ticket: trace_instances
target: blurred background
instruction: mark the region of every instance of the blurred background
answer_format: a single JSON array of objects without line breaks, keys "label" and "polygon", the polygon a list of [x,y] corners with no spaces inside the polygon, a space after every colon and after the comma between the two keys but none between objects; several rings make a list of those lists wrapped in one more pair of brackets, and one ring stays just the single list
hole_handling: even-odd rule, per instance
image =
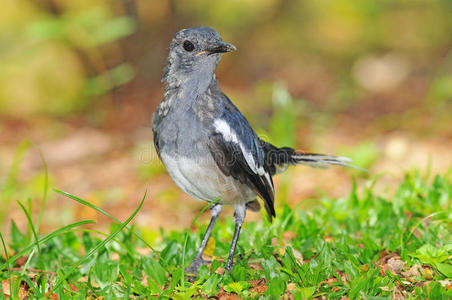
[{"label": "blurred background", "polygon": [[[91,202],[123,220],[135,209],[147,187],[149,196],[135,221],[150,240],[158,236],[160,228],[185,228],[205,204],[189,198],[174,185],[155,155],[152,141],[151,116],[162,97],[161,79],[171,38],[180,29],[195,26],[209,26],[215,28],[225,40],[237,46],[238,51],[224,56],[216,73],[222,88],[243,112],[262,137],[280,146],[292,146],[302,150],[351,156],[357,165],[369,169],[369,174],[337,168],[322,170],[299,167],[277,178],[277,203],[287,203],[307,209],[323,196],[342,197],[349,193],[354,178],[360,185],[370,178],[376,179],[375,188],[389,194],[408,171],[417,170],[426,176],[450,171],[452,160],[452,2],[448,0],[421,1],[325,0],[286,1],[282,0],[152,1],[140,0],[3,0],[0,14],[0,227],[7,232],[12,218],[23,229],[27,221],[16,200],[28,205],[37,213],[43,198],[47,199],[41,228],[44,232],[71,221],[91,218],[100,220],[96,227],[108,226],[109,221],[94,211],[54,192],[52,188],[61,189]],[[260,214],[249,214],[248,218],[261,219]],[[49,190],[44,196],[47,178]]]}]

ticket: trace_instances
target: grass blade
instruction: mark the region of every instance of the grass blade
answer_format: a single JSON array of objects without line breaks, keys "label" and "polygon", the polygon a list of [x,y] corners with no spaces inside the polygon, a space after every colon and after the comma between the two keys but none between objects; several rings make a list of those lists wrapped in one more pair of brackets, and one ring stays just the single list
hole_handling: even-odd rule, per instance
[{"label": "grass blade", "polygon": [[36,226],[36,231],[39,232],[39,230],[43,215],[46,204],[48,192],[48,169],[46,161],[40,149],[38,149],[43,165],[44,173],[44,178],[43,195],[40,209]]},{"label": "grass blade", "polygon": [[[99,231],[91,229],[86,229],[82,228],[80,229],[74,229],[73,232],[82,232],[93,233],[107,237],[109,236],[109,234]],[[125,250],[129,253],[129,256],[133,257],[133,253],[131,253],[129,248],[123,243],[120,241],[116,239],[111,239],[119,245]]]},{"label": "grass blade", "polygon": [[64,233],[72,228],[88,224],[92,224],[96,222],[93,220],[84,220],[86,221],[81,221],[70,224],[58,229],[47,235],[43,237],[36,242],[31,244],[23,249],[13,256],[9,257],[5,263],[0,267],[0,269],[4,269],[11,261],[15,261],[18,258],[26,253],[34,247],[36,246],[36,243],[42,244],[56,236],[60,234]]},{"label": "grass blade", "polygon": [[[118,224],[122,224],[121,221],[116,218],[107,212],[98,207],[91,203],[76,196],[60,190],[54,188],[53,190],[58,193],[62,195],[78,202],[93,209],[106,216],[113,220]],[[159,253],[149,244],[139,235],[135,232],[132,232],[135,237],[136,237],[155,253]]]},{"label": "grass blade", "polygon": [[[13,296],[13,294],[12,281],[10,269],[10,265],[8,261],[8,254],[6,245],[3,237],[0,231],[0,238],[2,242],[3,249],[5,254],[5,260],[8,262],[7,265],[8,272],[10,284],[10,294],[12,298]],[[1,269],[0,267],[0,272],[2,272],[4,268],[3,266]]]},{"label": "grass blade", "polygon": [[139,205],[129,218],[123,223],[121,223],[120,227],[95,247],[86,255],[73,265],[67,273],[62,277],[58,281],[49,292],[49,295],[52,295],[55,290],[66,280],[79,265],[83,263],[87,260],[100,249],[103,247],[118,234],[126,227],[135,216],[141,208],[143,204],[147,194],[147,189]]},{"label": "grass blade", "polygon": [[24,206],[20,201],[17,201],[20,206],[24,212],[28,221],[30,227],[34,236],[36,245],[37,245],[38,253],[41,253],[39,243],[37,234],[34,226],[30,215],[27,210]]}]

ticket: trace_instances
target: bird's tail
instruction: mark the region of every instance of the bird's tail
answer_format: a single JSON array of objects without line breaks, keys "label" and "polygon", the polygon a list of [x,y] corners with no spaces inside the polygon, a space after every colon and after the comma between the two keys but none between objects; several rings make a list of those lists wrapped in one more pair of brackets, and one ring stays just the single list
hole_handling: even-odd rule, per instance
[{"label": "bird's tail", "polygon": [[353,168],[367,172],[368,171],[364,169],[351,164],[352,160],[346,157],[321,154],[298,152],[293,149],[288,147],[278,148],[268,143],[266,143],[264,147],[266,154],[266,160],[271,171],[272,175],[283,172],[289,165],[296,165],[301,164],[318,168],[326,168],[332,165],[336,165]]},{"label": "bird's tail", "polygon": [[334,156],[322,154],[308,153],[304,153],[296,152],[291,156],[292,164],[303,164],[312,167],[325,168],[331,165],[336,165],[353,168],[363,171],[367,171],[367,170],[351,164],[352,160],[350,158],[342,156]]}]

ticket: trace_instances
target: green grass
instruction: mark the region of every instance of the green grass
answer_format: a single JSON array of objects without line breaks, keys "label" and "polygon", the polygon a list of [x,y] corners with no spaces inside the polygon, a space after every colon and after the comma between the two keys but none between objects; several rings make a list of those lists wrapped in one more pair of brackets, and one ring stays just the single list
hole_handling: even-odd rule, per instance
[{"label": "green grass", "polygon": [[[401,295],[408,298],[451,299],[452,292],[452,184],[449,176],[437,176],[429,183],[416,174],[407,174],[396,193],[388,198],[374,194],[371,182],[358,191],[355,186],[348,197],[339,199],[318,198],[317,205],[308,211],[284,206],[279,209],[277,219],[271,224],[265,221],[246,223],[239,240],[235,266],[231,273],[222,273],[223,260],[227,255],[234,228],[232,218],[228,217],[216,225],[207,249],[214,254],[212,265],[201,267],[194,282],[188,282],[183,271],[193,257],[207,224],[202,224],[201,231],[161,231],[161,242],[150,247],[140,236],[139,228],[127,225],[138,211],[143,202],[137,204],[137,210],[124,222],[114,220],[108,233],[97,232],[81,226],[93,221],[82,221],[70,224],[44,236],[35,232],[31,215],[25,206],[21,204],[31,228],[22,234],[13,222],[9,238],[0,235],[9,248],[2,246],[4,256],[0,260],[0,280],[15,299],[25,292],[36,299],[58,295],[60,299],[80,299],[103,296],[110,299],[147,298],[157,297],[179,299],[200,295],[205,296],[235,294],[243,298],[255,298],[274,299],[292,294],[295,299],[322,297],[338,299],[345,295],[350,298],[387,299]],[[70,194],[65,195],[114,219],[114,217]]]}]

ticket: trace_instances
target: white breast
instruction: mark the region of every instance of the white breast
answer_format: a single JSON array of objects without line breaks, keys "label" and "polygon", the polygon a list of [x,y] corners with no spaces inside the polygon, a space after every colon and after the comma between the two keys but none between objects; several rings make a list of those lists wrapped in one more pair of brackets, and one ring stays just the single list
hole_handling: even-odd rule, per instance
[{"label": "white breast", "polygon": [[184,157],[176,156],[171,157],[162,153],[161,158],[169,174],[178,187],[191,196],[199,200],[212,201],[218,198],[220,203],[227,204],[244,204],[255,199],[256,195],[249,187],[241,183],[230,176],[225,176],[217,166],[213,158],[209,155],[196,160]]}]

